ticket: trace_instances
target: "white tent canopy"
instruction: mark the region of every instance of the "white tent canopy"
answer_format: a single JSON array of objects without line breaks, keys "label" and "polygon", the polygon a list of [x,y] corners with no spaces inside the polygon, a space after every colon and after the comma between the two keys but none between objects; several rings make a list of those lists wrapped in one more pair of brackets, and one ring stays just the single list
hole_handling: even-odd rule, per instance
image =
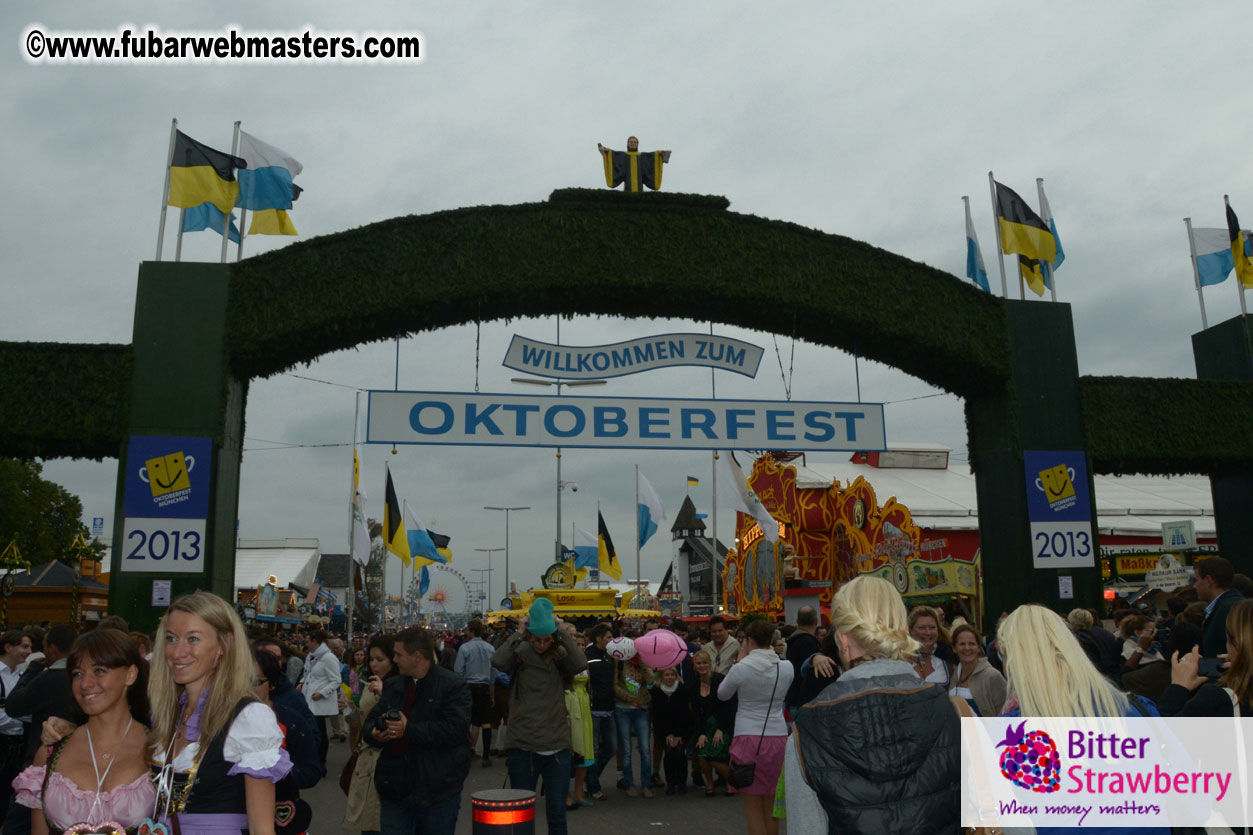
[{"label": "white tent canopy", "polygon": [[235,588],[254,588],[267,582],[271,574],[276,576],[278,588],[286,588],[292,583],[306,589],[314,582],[321,554],[319,539],[284,539],[280,540],[241,540],[237,542],[235,565]]}]

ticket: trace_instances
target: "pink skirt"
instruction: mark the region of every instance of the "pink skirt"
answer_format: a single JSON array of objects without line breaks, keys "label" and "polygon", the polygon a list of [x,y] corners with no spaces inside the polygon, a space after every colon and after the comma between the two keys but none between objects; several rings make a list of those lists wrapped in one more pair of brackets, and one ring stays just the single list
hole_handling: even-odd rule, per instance
[{"label": "pink skirt", "polygon": [[733,738],[729,750],[732,764],[754,762],[756,765],[753,783],[737,792],[774,797],[776,790],[776,786],[781,774],[788,736],[738,736]]}]

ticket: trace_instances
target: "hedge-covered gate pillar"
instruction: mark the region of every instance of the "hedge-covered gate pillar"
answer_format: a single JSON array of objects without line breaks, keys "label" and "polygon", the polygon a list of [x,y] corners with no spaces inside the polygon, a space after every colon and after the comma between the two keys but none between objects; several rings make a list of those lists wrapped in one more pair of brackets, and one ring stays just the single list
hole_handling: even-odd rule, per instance
[{"label": "hedge-covered gate pillar", "polygon": [[[1102,598],[1091,461],[1086,468],[1091,568],[1042,569],[1033,566],[1038,543],[1032,541],[1027,492],[1037,489],[1024,468],[1024,451],[1084,451],[1088,449],[1080,403],[1077,359],[1070,305],[1006,300],[1005,326],[1011,376],[1004,388],[966,397],[966,411],[972,467],[975,471],[983,581],[983,622],[990,631],[999,616],[1025,601],[1038,603],[1063,612],[1077,605],[1093,606]],[[1071,598],[1062,597],[1062,584],[1071,586]]]},{"label": "hedge-covered gate pillar", "polygon": [[239,475],[247,383],[230,375],[226,335],[229,274],[226,264],[146,262],[140,266],[135,313],[128,435],[120,448],[108,611],[126,618],[134,630],[152,631],[166,610],[154,597],[169,592],[170,598],[199,589],[208,589],[229,601],[235,600],[234,565]]},{"label": "hedge-covered gate pillar", "polygon": [[[1219,553],[1236,564],[1237,571],[1247,571],[1253,562],[1253,476],[1246,471],[1236,472],[1213,472],[1210,476]],[[1193,335],[1192,339],[1197,378],[1204,380],[1253,382],[1253,317],[1242,315],[1211,327]],[[1245,424],[1246,431],[1253,430],[1253,414]]]}]

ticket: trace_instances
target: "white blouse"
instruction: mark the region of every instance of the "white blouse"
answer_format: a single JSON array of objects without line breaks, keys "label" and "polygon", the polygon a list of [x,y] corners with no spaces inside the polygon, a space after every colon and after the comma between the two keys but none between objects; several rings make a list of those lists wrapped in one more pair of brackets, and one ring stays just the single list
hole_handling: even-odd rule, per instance
[{"label": "white blouse", "polygon": [[[224,742],[223,759],[233,764],[232,774],[242,770],[253,772],[262,772],[272,767],[279,761],[283,740],[283,734],[273,711],[268,705],[258,702],[252,702],[243,708],[230,727]],[[172,765],[176,771],[189,771],[193,766],[200,748],[200,741],[188,744],[174,759]],[[158,765],[164,765],[167,751],[159,750],[153,755],[153,761]]]}]

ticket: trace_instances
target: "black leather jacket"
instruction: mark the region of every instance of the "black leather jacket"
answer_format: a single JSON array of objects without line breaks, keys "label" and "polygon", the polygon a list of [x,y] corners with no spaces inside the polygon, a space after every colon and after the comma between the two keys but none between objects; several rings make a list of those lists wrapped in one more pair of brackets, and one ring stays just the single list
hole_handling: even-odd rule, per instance
[{"label": "black leather jacket", "polygon": [[880,835],[954,835],[960,832],[960,718],[942,687],[924,683],[911,673],[839,678],[812,702],[798,709],[794,727],[805,778],[827,813],[830,833]]},{"label": "black leather jacket", "polygon": [[378,703],[363,724],[362,737],[367,743],[383,749],[376,768],[375,785],[382,800],[398,800],[413,794],[421,795],[425,804],[432,804],[460,792],[470,768],[469,733],[471,698],[468,686],[460,676],[438,665],[432,665],[426,676],[419,680],[404,736],[405,750],[400,754],[395,744],[378,742],[371,732],[374,720],[391,709],[403,710],[410,678],[398,675],[385,680]]}]

